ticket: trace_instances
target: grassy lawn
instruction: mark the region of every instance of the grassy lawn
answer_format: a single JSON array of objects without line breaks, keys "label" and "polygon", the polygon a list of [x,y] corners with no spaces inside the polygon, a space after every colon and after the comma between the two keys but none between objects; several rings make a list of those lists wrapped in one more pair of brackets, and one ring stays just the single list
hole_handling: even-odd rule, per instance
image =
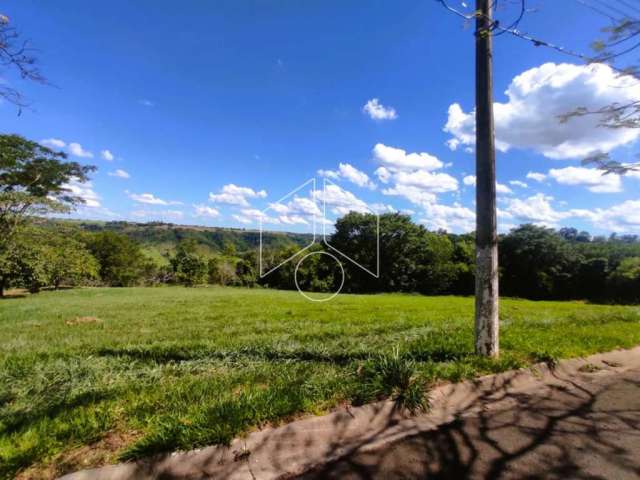
[{"label": "grassy lawn", "polygon": [[159,452],[225,442],[258,426],[285,421],[300,413],[322,413],[341,403],[371,401],[384,392],[371,388],[372,380],[362,373],[373,357],[399,349],[399,357],[410,362],[419,384],[460,379],[522,366],[539,360],[582,355],[640,344],[640,307],[597,306],[574,302],[537,302],[503,299],[501,317],[501,360],[491,361],[473,357],[473,302],[472,298],[398,295],[340,296],[330,303],[317,304],[306,301],[296,292],[221,288],[73,289],[0,301],[0,478],[12,478],[21,470],[25,476],[49,476],[97,464],[140,457]]}]

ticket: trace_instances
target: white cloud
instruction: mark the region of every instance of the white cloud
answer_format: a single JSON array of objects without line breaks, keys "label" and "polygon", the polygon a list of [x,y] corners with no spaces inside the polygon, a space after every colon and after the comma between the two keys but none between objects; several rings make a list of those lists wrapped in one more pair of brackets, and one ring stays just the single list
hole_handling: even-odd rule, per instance
[{"label": "white cloud", "polygon": [[367,101],[363,108],[363,112],[369,115],[371,119],[378,120],[395,120],[398,116],[395,109],[392,107],[386,107],[379,103],[379,98],[374,98]]},{"label": "white cloud", "polygon": [[150,193],[145,193],[139,194],[133,193],[129,193],[129,197],[137,203],[153,205],[181,205],[183,202],[175,201],[167,201],[159,198]]},{"label": "white cloud", "polygon": [[378,178],[382,183],[387,184],[391,178],[392,174],[390,170],[385,167],[379,167],[374,173],[376,174]]},{"label": "white cloud", "polygon": [[[502,194],[512,194],[513,192],[508,186],[500,183],[496,183],[496,192]],[[468,186],[476,186],[476,176],[472,175],[468,175],[463,178],[463,183]]]},{"label": "white cloud", "polygon": [[524,223],[532,223],[550,226],[555,226],[560,221],[572,215],[568,212],[560,212],[555,210],[552,205],[553,197],[540,193],[524,199],[514,198],[509,201],[506,211],[510,216],[510,218],[516,218]]},{"label": "white cloud", "polygon": [[621,233],[640,233],[640,200],[629,200],[606,209],[596,209],[595,214],[591,217],[594,224],[601,228]]},{"label": "white cloud", "polygon": [[519,180],[512,180],[508,182],[510,185],[515,186],[522,188],[528,188],[528,184]]},{"label": "white cloud", "polygon": [[278,218],[272,217],[261,211],[257,209],[252,209],[242,209],[240,214],[236,214],[232,215],[233,218],[242,223],[249,224],[253,223],[257,224],[261,218],[262,223],[279,224],[280,222]]},{"label": "white cloud", "polygon": [[611,193],[620,192],[622,189],[621,181],[619,175],[613,174],[606,174],[601,170],[596,169],[570,166],[562,169],[553,169],[549,170],[549,176],[559,183],[565,185],[582,185],[587,187],[589,191],[596,193]]},{"label": "white cloud", "polygon": [[360,187],[367,188],[372,190],[376,188],[375,183],[371,181],[368,175],[347,163],[340,163],[337,171],[331,170],[317,170],[320,176],[334,180],[338,180],[343,178]]},{"label": "white cloud", "polygon": [[396,185],[393,187],[382,190],[383,195],[400,196],[405,198],[415,205],[423,205],[429,203],[434,203],[436,200],[436,195],[414,186],[400,185]]},{"label": "white cloud", "polygon": [[131,216],[138,218],[143,218],[149,220],[159,220],[174,219],[179,220],[184,217],[184,212],[177,210],[162,210],[158,211],[146,210],[141,209],[139,210],[135,210],[131,212]]},{"label": "white cloud", "polygon": [[463,178],[463,181],[464,185],[469,186],[474,186],[475,188],[476,182],[476,176],[472,175],[468,175]]},{"label": "white cloud", "polygon": [[407,170],[418,169],[430,171],[439,169],[443,167],[443,163],[437,158],[427,153],[408,153],[402,149],[389,146],[379,143],[374,146],[373,152],[374,158],[384,166],[392,170]]},{"label": "white cloud", "polygon": [[536,181],[539,182],[543,182],[547,177],[547,175],[542,173],[534,172],[528,172],[526,176],[527,179],[531,179]]},{"label": "white cloud", "polygon": [[435,173],[425,170],[417,170],[412,172],[398,171],[393,177],[397,185],[402,185],[416,187],[428,192],[437,193],[441,193],[455,191],[458,189],[458,180],[446,173]]},{"label": "white cloud", "polygon": [[40,141],[41,144],[48,147],[60,149],[65,147],[67,143],[60,139],[54,138],[48,138],[50,139],[45,139]]},{"label": "white cloud", "polygon": [[93,190],[93,186],[91,182],[86,182],[82,183],[77,180],[79,179],[74,178],[69,182],[63,185],[63,186],[71,195],[79,197],[84,201],[83,207],[97,208],[101,207],[100,198],[97,193]]},{"label": "white cloud", "polygon": [[155,102],[152,101],[147,99],[143,99],[139,100],[139,102],[140,104],[146,107],[153,107],[155,106]]},{"label": "white cloud", "polygon": [[475,226],[475,214],[472,210],[457,203],[451,205],[443,205],[435,203],[428,203],[424,205],[425,216],[419,221],[432,230],[440,230],[468,232],[474,230]]},{"label": "white cloud", "polygon": [[639,179],[640,181],[640,170],[631,170],[627,172],[626,172],[624,176],[630,178]]},{"label": "white cloud", "polygon": [[107,149],[103,149],[105,150],[101,150],[100,154],[102,158],[103,159],[107,161],[113,161],[115,157],[111,151]]},{"label": "white cloud", "polygon": [[439,159],[426,153],[408,153],[402,149],[388,146],[379,143],[375,145],[373,152],[374,158],[382,165],[375,172],[379,180],[385,184],[394,183],[390,187],[382,190],[383,195],[400,196],[417,205],[422,205],[435,202],[437,193],[453,192],[458,190],[458,180],[448,174],[434,171],[445,166]]},{"label": "white cloud", "polygon": [[248,198],[263,198],[267,196],[267,192],[264,190],[256,191],[248,187],[237,186],[234,184],[226,184],[218,194],[209,193],[209,200],[216,203],[228,204],[248,207],[249,205]]},{"label": "white cloud", "polygon": [[198,204],[193,204],[194,212],[193,216],[198,217],[205,217],[214,218],[218,217],[220,213],[218,209],[204,205]]},{"label": "white cloud", "polygon": [[89,151],[83,149],[82,145],[78,143],[74,142],[70,143],[69,142],[68,148],[69,152],[73,155],[82,158],[93,158],[93,153]]},{"label": "white cloud", "polygon": [[334,184],[326,184],[324,190],[316,190],[312,193],[315,200],[322,202],[323,200],[333,213],[339,215],[344,215],[352,211],[365,213],[370,211],[365,202],[356,197],[354,194]]},{"label": "white cloud", "polygon": [[365,187],[371,189],[375,189],[376,185],[371,181],[367,174],[361,171],[349,164],[340,163],[339,168],[340,176],[361,187]]},{"label": "white cloud", "polygon": [[340,176],[339,172],[334,170],[325,170],[321,169],[317,171],[317,172],[319,176],[335,180],[339,180]]},{"label": "white cloud", "polygon": [[[559,159],[582,157],[599,151],[607,152],[619,146],[627,144],[640,137],[640,129],[611,129],[601,127],[602,117],[596,114],[573,118],[560,124],[559,116],[570,112],[581,106],[591,111],[616,103],[624,104],[640,100],[640,82],[629,76],[620,76],[608,66],[603,64],[581,65],[547,63],[539,67],[528,70],[513,79],[506,92],[508,99],[506,103],[494,102],[496,133],[496,147],[503,152],[513,148],[532,149],[550,158]],[[465,113],[457,103],[449,107],[448,121],[443,129],[454,137],[448,144],[453,151],[460,145],[474,146],[475,142],[475,112]]]},{"label": "white cloud", "polygon": [[252,224],[253,222],[253,220],[252,219],[241,215],[235,214],[233,214],[232,217],[233,218],[237,221],[244,224]]},{"label": "white cloud", "polygon": [[120,169],[115,169],[117,170],[108,173],[109,176],[117,177],[119,178],[128,179],[130,178],[130,174],[124,170]]}]

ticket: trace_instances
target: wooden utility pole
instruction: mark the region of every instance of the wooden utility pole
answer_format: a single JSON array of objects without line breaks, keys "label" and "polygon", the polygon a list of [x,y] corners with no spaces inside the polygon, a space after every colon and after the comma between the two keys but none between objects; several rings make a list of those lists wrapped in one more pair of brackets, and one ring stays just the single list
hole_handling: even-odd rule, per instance
[{"label": "wooden utility pole", "polygon": [[495,139],[493,105],[492,54],[492,15],[491,0],[476,0],[476,180],[476,293],[475,316],[475,348],[477,354],[496,357],[499,353],[498,247],[497,237],[496,196]]}]

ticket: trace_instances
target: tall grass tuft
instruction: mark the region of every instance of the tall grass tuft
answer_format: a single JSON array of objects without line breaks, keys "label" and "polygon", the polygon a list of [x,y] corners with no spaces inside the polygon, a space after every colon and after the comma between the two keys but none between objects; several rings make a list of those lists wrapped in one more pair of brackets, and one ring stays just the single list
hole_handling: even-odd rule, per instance
[{"label": "tall grass tuft", "polygon": [[392,398],[401,406],[413,413],[429,410],[429,400],[425,393],[425,383],[419,379],[416,368],[416,362],[408,356],[401,353],[400,349],[397,345],[390,353],[384,353],[373,356],[360,365],[357,371],[359,381],[356,385],[356,390],[353,403],[360,404],[385,398]]}]

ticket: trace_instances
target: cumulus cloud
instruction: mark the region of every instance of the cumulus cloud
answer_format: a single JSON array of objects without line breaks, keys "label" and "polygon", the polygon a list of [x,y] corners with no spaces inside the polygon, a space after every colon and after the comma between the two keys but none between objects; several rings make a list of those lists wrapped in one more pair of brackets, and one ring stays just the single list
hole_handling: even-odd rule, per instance
[{"label": "cumulus cloud", "polygon": [[[496,183],[496,192],[502,194],[512,194],[513,192],[508,186],[500,183]],[[468,175],[463,178],[464,185],[469,186],[476,186],[476,176],[472,175]]]},{"label": "cumulus cloud", "polygon": [[247,208],[249,209],[242,209],[239,214],[231,215],[237,221],[244,224],[257,224],[261,220],[263,224],[266,223],[275,224],[279,224],[281,223],[278,219],[267,214],[257,209]]},{"label": "cumulus cloud", "polygon": [[392,170],[413,170],[417,169],[431,171],[439,169],[443,167],[443,163],[437,158],[427,153],[407,153],[404,149],[392,147],[379,143],[374,146],[373,153],[374,157],[382,166]]},{"label": "cumulus cloud", "polygon": [[215,218],[219,216],[220,214],[219,210],[205,205],[199,204],[193,204],[194,212],[193,216],[198,217],[202,217]]},{"label": "cumulus cloud", "polygon": [[367,174],[347,163],[340,163],[337,171],[331,170],[317,170],[320,176],[334,180],[338,180],[343,178],[360,187],[367,188],[372,190],[376,188],[376,185],[371,180]]},{"label": "cumulus cloud", "polygon": [[373,153],[374,159],[382,165],[375,172],[380,182],[390,186],[382,190],[383,195],[403,197],[413,204],[426,208],[434,208],[437,198],[437,194],[457,191],[459,187],[458,180],[449,174],[435,171],[444,167],[443,163],[437,158],[427,153],[407,153],[404,149],[388,146],[380,143],[374,146]]},{"label": "cumulus cloud", "polygon": [[398,196],[403,197],[412,203],[416,205],[422,206],[429,203],[433,203],[437,200],[435,194],[424,190],[414,186],[400,185],[396,185],[392,187],[382,190],[383,195]]},{"label": "cumulus cloud", "polygon": [[445,173],[435,173],[425,170],[416,170],[411,172],[401,171],[397,172],[393,177],[397,185],[401,185],[419,188],[422,190],[433,193],[441,193],[455,191],[458,189],[458,181],[450,175]]},{"label": "cumulus cloud", "polygon": [[621,233],[640,233],[640,200],[628,200],[624,202],[606,209],[596,209],[593,213],[591,219],[595,224],[602,228]]},{"label": "cumulus cloud", "polygon": [[44,139],[40,141],[41,144],[47,147],[60,149],[65,147],[67,143],[60,139],[54,138],[50,138],[48,139]]},{"label": "cumulus cloud", "polygon": [[515,186],[522,188],[528,188],[528,184],[519,180],[512,180],[508,182],[510,185]]},{"label": "cumulus cloud", "polygon": [[549,170],[549,176],[560,184],[573,186],[577,185],[586,186],[588,190],[594,193],[613,193],[622,191],[622,183],[619,175],[613,174],[606,174],[601,170],[596,169],[570,166],[565,168]]},{"label": "cumulus cloud", "polygon": [[82,158],[93,158],[93,153],[89,151],[84,149],[81,144],[74,142],[68,144],[68,149],[69,153],[75,156]]},{"label": "cumulus cloud", "polygon": [[139,209],[131,212],[131,216],[138,218],[143,218],[149,220],[159,220],[172,219],[179,220],[184,217],[184,212],[177,210],[159,210],[159,211]]},{"label": "cumulus cloud", "polygon": [[116,177],[124,179],[128,179],[130,178],[130,174],[124,170],[122,169],[115,169],[117,170],[108,173],[109,177],[110,176]]},{"label": "cumulus cloud", "polygon": [[451,205],[444,205],[436,203],[428,203],[424,205],[424,217],[419,221],[432,230],[440,230],[468,232],[474,230],[475,226],[475,213],[468,208],[458,203]]},{"label": "cumulus cloud", "polygon": [[93,208],[97,208],[101,207],[100,198],[98,194],[93,189],[92,182],[87,182],[81,183],[77,178],[73,178],[67,183],[63,185],[63,188],[68,191],[72,195],[82,199],[85,207]]},{"label": "cumulus cloud", "polygon": [[[502,151],[517,148],[533,149],[549,158],[560,159],[583,157],[598,152],[607,152],[619,146],[627,144],[640,137],[640,129],[613,129],[601,127],[602,117],[596,114],[572,118],[562,124],[558,117],[583,106],[591,111],[616,103],[623,104],[640,101],[640,82],[629,76],[620,76],[608,66],[603,64],[581,65],[548,63],[524,72],[513,79],[506,92],[508,99],[506,103],[494,102],[496,133],[496,147]],[[453,151],[461,145],[473,146],[475,142],[475,112],[465,113],[459,104],[455,103],[449,107],[448,118],[444,130],[454,137],[447,143]]]},{"label": "cumulus cloud", "polygon": [[248,199],[257,198],[265,198],[268,193],[264,190],[256,191],[248,187],[237,186],[234,184],[226,184],[218,194],[209,193],[209,200],[215,203],[220,203],[241,206],[248,207],[249,203]]},{"label": "cumulus cloud", "polygon": [[327,183],[323,190],[316,190],[312,192],[313,198],[319,202],[324,202],[331,212],[337,215],[344,215],[352,211],[365,213],[370,211],[365,202],[358,198],[352,193],[334,184]]},{"label": "cumulus cloud", "polygon": [[395,120],[398,116],[395,109],[392,107],[386,107],[380,103],[378,98],[374,98],[367,101],[363,108],[363,112],[369,115],[369,117],[375,120]]},{"label": "cumulus cloud", "polygon": [[111,151],[107,149],[105,149],[100,151],[101,158],[107,161],[113,161],[115,157]]},{"label": "cumulus cloud", "polygon": [[546,174],[541,173],[537,172],[528,172],[526,176],[527,180],[528,179],[534,180],[538,182],[542,182],[547,178]]},{"label": "cumulus cloud", "polygon": [[175,201],[168,201],[161,199],[150,193],[145,193],[139,194],[133,193],[129,193],[129,197],[137,203],[153,205],[181,205],[183,202]]}]

